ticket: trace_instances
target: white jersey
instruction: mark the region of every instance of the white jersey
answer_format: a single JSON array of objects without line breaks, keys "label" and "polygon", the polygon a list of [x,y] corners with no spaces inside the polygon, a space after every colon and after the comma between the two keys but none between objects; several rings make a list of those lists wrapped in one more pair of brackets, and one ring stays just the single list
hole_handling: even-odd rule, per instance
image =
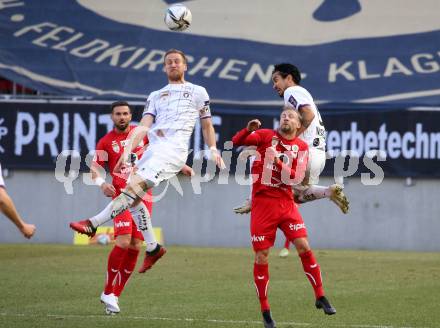
[{"label": "white jersey", "polygon": [[211,117],[208,94],[205,88],[188,82],[180,84],[168,84],[163,88],[150,94],[147,100],[143,115],[151,115],[155,117],[155,121],[149,132],[150,147],[157,143],[165,142],[171,144],[175,147],[188,149],[192,132],[198,118],[203,119]]},{"label": "white jersey", "polygon": [[284,92],[284,101],[285,105],[289,106],[293,106],[297,111],[303,106],[308,105],[311,107],[314,114],[314,118],[307,129],[302,133],[299,137],[307,143],[310,148],[314,147],[319,148],[325,150],[325,128],[322,121],[320,114],[316,106],[310,93],[304,88],[300,86],[296,85],[297,86],[288,87]]}]

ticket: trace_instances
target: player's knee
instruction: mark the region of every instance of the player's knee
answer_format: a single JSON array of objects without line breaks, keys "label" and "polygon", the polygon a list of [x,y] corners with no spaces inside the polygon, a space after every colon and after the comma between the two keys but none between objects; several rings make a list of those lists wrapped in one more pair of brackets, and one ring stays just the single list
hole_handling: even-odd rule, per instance
[{"label": "player's knee", "polygon": [[142,198],[148,190],[154,187],[154,183],[150,180],[146,180],[140,176],[136,174],[132,175],[134,176],[131,176],[128,184],[126,190],[130,191],[130,192],[135,194],[140,198]]},{"label": "player's knee", "polygon": [[129,234],[123,234],[125,235],[120,235],[116,237],[115,242],[116,246],[117,246],[123,249],[128,249],[129,245],[130,247],[131,235]]},{"label": "player's knee", "polygon": [[264,249],[266,250],[262,250],[256,251],[255,256],[255,263],[260,264],[266,264],[268,263],[269,251],[268,249]]},{"label": "player's knee", "polygon": [[138,239],[136,238],[132,238],[130,242],[129,248],[137,250],[140,250],[142,248],[143,240]]},{"label": "player's knee", "polygon": [[297,252],[299,255],[304,253],[310,250],[311,249],[307,240],[307,238],[297,238],[293,242],[297,251]]}]

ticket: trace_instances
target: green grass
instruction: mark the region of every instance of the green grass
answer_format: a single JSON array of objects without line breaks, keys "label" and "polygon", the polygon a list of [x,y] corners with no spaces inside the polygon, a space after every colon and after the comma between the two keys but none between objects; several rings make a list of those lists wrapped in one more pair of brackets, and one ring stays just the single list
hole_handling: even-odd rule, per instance
[{"label": "green grass", "polygon": [[[107,255],[111,247],[91,247],[52,245],[0,245],[0,327],[119,327],[261,327],[259,307],[252,281],[253,256],[250,249],[238,249],[169,247],[167,255],[150,271],[144,275],[134,274],[126,289],[120,298],[121,314],[111,317],[103,315],[103,308],[99,301],[99,295],[102,289]],[[273,314],[280,327],[357,327],[372,328],[388,326],[397,327],[440,327],[440,253],[376,252],[365,251],[319,250],[314,251],[323,270],[324,286],[327,294],[339,312],[330,317],[315,309],[312,289],[302,271],[300,263],[295,255],[283,260],[272,254],[270,266],[271,278],[269,296]]]}]

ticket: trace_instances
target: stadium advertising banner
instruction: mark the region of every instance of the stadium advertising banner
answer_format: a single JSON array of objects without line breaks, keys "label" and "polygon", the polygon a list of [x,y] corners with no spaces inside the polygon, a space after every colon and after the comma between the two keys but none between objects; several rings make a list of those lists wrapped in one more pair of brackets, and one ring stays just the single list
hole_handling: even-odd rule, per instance
[{"label": "stadium advertising banner", "polygon": [[188,54],[189,66],[186,79],[206,87],[212,99],[225,101],[270,103],[277,100],[271,88],[271,74],[274,63],[293,62],[303,71],[303,83],[312,93],[317,101],[359,104],[371,103],[415,105],[439,105],[440,85],[440,21],[438,17],[440,7],[439,0],[407,1],[402,5],[401,0],[373,1],[348,0],[344,1],[301,1],[281,0],[275,3],[265,0],[240,1],[230,0],[180,0],[192,11],[193,21],[189,29],[183,32],[169,31],[163,21],[165,10],[174,0],[125,1],[115,0],[98,1],[90,0],[0,0],[0,75],[34,89],[54,94],[107,98],[144,99],[147,90],[160,89],[166,82],[162,69],[163,54],[170,48],[180,49]]},{"label": "stadium advertising banner", "polygon": [[[338,160],[345,157],[345,170],[349,162],[347,158],[352,158],[355,167],[350,174],[358,175],[363,172],[377,172],[379,166],[387,176],[422,177],[440,177],[438,166],[440,158],[440,132],[438,124],[440,120],[440,111],[399,110],[386,112],[345,113],[329,109],[321,112],[327,131],[327,161],[325,174],[332,175]],[[88,154],[92,154],[98,139],[112,128],[108,104],[58,103],[34,103],[2,102],[0,114],[0,156],[4,168],[33,169],[54,169],[60,152],[68,150],[67,154],[80,155],[81,169],[87,169]],[[251,115],[245,114],[247,109],[229,108],[213,105],[213,121],[216,131],[219,149],[232,153],[230,172],[235,172],[237,156],[240,150],[232,150],[228,142],[236,132],[244,127],[248,121],[256,117],[261,120],[264,128],[276,128],[278,124],[278,115],[275,109],[271,115],[267,110],[263,116],[259,114]],[[198,124],[192,138],[190,164],[194,157],[198,160],[203,157],[200,152],[204,147],[201,130]],[[139,105],[134,107],[133,118],[139,120],[143,107]]]}]

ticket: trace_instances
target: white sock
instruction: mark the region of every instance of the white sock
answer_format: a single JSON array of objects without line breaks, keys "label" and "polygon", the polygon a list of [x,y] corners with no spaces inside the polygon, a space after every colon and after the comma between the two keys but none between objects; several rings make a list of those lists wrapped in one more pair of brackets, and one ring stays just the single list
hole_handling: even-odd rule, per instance
[{"label": "white sock", "polygon": [[157,245],[157,241],[154,233],[150,215],[147,208],[143,202],[139,202],[139,204],[129,209],[132,216],[138,228],[142,233],[147,246],[146,247],[147,252],[150,252],[156,249]]},{"label": "white sock", "polygon": [[331,194],[330,188],[328,187],[321,186],[317,185],[311,185],[306,189],[298,194],[298,199],[303,203],[311,201],[318,199],[327,198],[329,198]]},{"label": "white sock", "polygon": [[113,205],[111,201],[101,212],[91,218],[90,219],[91,224],[92,222],[93,227],[97,228],[99,226],[105,223],[106,222],[111,220],[111,214],[113,207]]},{"label": "white sock", "polygon": [[125,194],[121,193],[119,196],[114,199],[99,213],[91,218],[90,217],[90,221],[95,228],[111,220],[118,215],[127,209],[134,200]]}]

